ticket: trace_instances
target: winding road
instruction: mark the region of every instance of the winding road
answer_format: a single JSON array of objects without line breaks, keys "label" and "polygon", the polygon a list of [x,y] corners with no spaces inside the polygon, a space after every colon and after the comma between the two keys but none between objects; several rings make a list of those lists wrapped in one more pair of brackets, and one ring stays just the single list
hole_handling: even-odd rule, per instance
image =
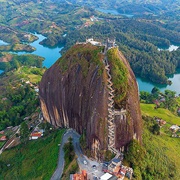
[{"label": "winding road", "polygon": [[[64,153],[63,148],[65,143],[67,143],[69,138],[72,137],[73,141],[74,150],[77,157],[78,164],[80,168],[81,169],[85,169],[87,172],[89,177],[97,176],[101,176],[103,174],[102,171],[102,165],[95,161],[92,161],[82,154],[82,151],[80,147],[79,140],[80,136],[77,132],[72,129],[68,129],[64,135],[63,136],[60,147],[59,152],[59,156],[58,161],[57,168],[51,178],[51,180],[60,180],[61,177],[63,173],[64,165]],[[96,165],[97,169],[92,168],[93,165]],[[86,161],[86,164],[84,164],[84,161]],[[94,179],[92,178],[91,178],[89,179]]]},{"label": "winding road", "polygon": [[79,145],[79,141],[80,135],[75,132],[74,130],[70,129],[69,128],[63,136],[60,147],[59,152],[59,156],[57,168],[52,177],[51,176],[51,180],[59,180],[61,177],[63,173],[64,165],[64,153],[63,148],[65,143],[67,143],[69,138],[72,137],[73,139],[73,143],[76,155],[79,157],[80,156],[82,151],[81,150]]}]

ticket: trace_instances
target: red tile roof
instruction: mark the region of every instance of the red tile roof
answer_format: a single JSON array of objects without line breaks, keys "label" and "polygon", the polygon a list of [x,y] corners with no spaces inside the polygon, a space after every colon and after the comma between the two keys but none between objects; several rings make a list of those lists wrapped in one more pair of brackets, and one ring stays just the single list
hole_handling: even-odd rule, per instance
[{"label": "red tile roof", "polygon": [[0,131],[0,134],[4,134],[4,131]]},{"label": "red tile roof", "polygon": [[84,170],[82,170],[82,174],[74,174],[73,176],[73,180],[87,180],[87,172]]},{"label": "red tile roof", "polygon": [[2,136],[0,139],[0,141],[6,141],[7,139],[7,137],[6,136]]},{"label": "red tile roof", "polygon": [[35,133],[31,133],[31,137],[41,137],[42,133],[38,132],[33,132]]}]

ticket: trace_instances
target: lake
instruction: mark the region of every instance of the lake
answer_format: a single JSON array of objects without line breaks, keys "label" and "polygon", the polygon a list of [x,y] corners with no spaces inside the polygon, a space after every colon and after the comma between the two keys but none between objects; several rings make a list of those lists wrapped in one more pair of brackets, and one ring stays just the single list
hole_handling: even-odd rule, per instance
[{"label": "lake", "polygon": [[113,9],[108,9],[96,8],[97,11],[108,14],[114,15],[118,15],[125,16],[129,18],[131,18],[135,15],[129,14],[123,14],[118,12],[117,10]]},{"label": "lake", "polygon": [[1,40],[0,40],[0,45],[7,45],[9,44],[5,42]]},{"label": "lake", "polygon": [[[38,37],[38,40],[37,40],[29,44],[37,49],[34,52],[30,53],[24,52],[26,51],[18,52],[10,52],[12,53],[20,55],[27,54],[34,54],[45,58],[45,60],[43,62],[43,66],[48,68],[58,60],[61,56],[60,50],[61,51],[63,47],[64,46],[59,46],[51,48],[41,45],[38,43],[40,42],[44,39],[46,38],[46,37],[40,34],[35,33],[34,35]],[[0,45],[6,45],[9,44],[5,42],[1,40],[0,40]],[[0,70],[0,74],[4,71]]]},{"label": "lake", "polygon": [[170,45],[168,49],[166,48],[158,48],[159,51],[166,50],[171,52],[174,51],[175,51],[180,47],[175,45]]},{"label": "lake", "polygon": [[139,91],[146,91],[151,92],[152,88],[155,86],[160,89],[161,92],[165,92],[163,91],[167,89],[169,90],[176,91],[178,95],[179,93],[180,95],[180,69],[178,69],[176,73],[173,75],[169,76],[169,80],[173,82],[172,83],[171,85],[163,85],[155,83],[153,83],[149,81],[139,77],[136,77],[139,87]]},{"label": "lake", "polygon": [[[32,43],[29,44],[37,49],[33,52],[29,54],[33,54],[38,55],[45,58],[45,60],[43,62],[43,66],[47,67],[48,68],[53,64],[57,61],[56,60],[60,58],[61,56],[60,52],[63,47],[63,46],[56,47],[50,48],[39,44],[42,40],[46,38],[46,37],[40,34],[35,34],[37,33],[33,34],[39,38],[39,39],[35,41]],[[15,54],[21,55],[24,54],[27,54],[27,52],[19,52]]]},{"label": "lake", "polygon": [[[39,42],[43,40],[45,38],[43,35],[39,34],[35,34],[39,39],[29,44],[36,48],[36,51],[35,51],[30,54],[35,54],[41,56],[45,58],[43,65],[44,66],[48,68],[55,63],[57,59],[61,57],[61,56],[60,52],[63,47],[62,46],[60,47],[50,48],[39,44]],[[164,91],[166,89],[172,90],[178,92],[176,93],[180,94],[180,70],[178,70],[174,75],[170,76],[169,75],[169,80],[173,81],[172,82],[172,85],[163,85],[152,83],[149,81],[139,77],[137,77],[137,81],[139,85],[139,90],[142,91],[146,91],[151,92],[151,91],[154,86],[158,87],[161,91]],[[171,45],[168,50],[171,48],[171,49],[175,50],[177,49],[173,49],[179,46],[177,46]],[[19,52],[15,54],[28,54],[25,52]],[[1,45],[7,44],[6,42],[0,41]],[[0,74],[1,73],[4,71],[0,70]]]}]

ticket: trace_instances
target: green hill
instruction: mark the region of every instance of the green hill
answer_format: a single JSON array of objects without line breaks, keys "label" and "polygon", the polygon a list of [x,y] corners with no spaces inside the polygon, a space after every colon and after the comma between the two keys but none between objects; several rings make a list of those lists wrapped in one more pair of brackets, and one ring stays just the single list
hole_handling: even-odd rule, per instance
[{"label": "green hill", "polygon": [[174,124],[179,124],[180,126],[180,117],[179,117],[175,115],[170,111],[168,109],[160,108],[154,109],[155,105],[156,104],[145,104],[141,103],[141,105],[142,115],[154,117],[155,116],[161,118],[167,122],[167,123],[171,125]]},{"label": "green hill", "polygon": [[[171,133],[169,129],[169,125],[176,124],[180,125],[180,117],[178,117],[171,113],[169,110],[161,108],[155,109],[154,108],[155,105],[151,104],[141,104],[141,108],[143,116],[144,121],[143,140],[143,146],[145,149],[145,156],[144,158],[138,166],[134,166],[134,169],[135,179],[151,180],[150,179],[167,180],[171,179],[174,180],[178,180],[180,176],[180,161],[178,160],[180,157],[180,145],[179,147],[180,140],[179,138],[175,138],[171,137]],[[162,127],[160,129],[160,135],[156,135],[152,133],[152,129],[155,122],[152,117],[154,117],[155,116],[161,118],[166,121],[166,124]]]},{"label": "green hill", "polygon": [[[37,140],[33,141],[29,141],[26,145],[22,146],[20,145],[12,149],[4,151],[0,157],[0,179],[2,180],[15,179],[27,180],[38,179],[45,179],[49,180],[56,168],[57,167],[57,163],[59,147],[58,145],[61,141],[62,136],[64,132],[64,130],[59,130],[61,131],[56,131],[44,138]],[[10,164],[9,168],[7,165]]]}]

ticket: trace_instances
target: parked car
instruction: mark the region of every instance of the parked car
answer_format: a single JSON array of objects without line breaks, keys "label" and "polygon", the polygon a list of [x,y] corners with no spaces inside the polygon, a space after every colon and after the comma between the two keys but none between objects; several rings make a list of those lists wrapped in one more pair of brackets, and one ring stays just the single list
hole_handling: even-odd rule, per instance
[{"label": "parked car", "polygon": [[93,165],[92,168],[95,169],[96,169],[96,165]]},{"label": "parked car", "polygon": [[87,165],[87,161],[85,160],[82,162],[86,165]]}]

